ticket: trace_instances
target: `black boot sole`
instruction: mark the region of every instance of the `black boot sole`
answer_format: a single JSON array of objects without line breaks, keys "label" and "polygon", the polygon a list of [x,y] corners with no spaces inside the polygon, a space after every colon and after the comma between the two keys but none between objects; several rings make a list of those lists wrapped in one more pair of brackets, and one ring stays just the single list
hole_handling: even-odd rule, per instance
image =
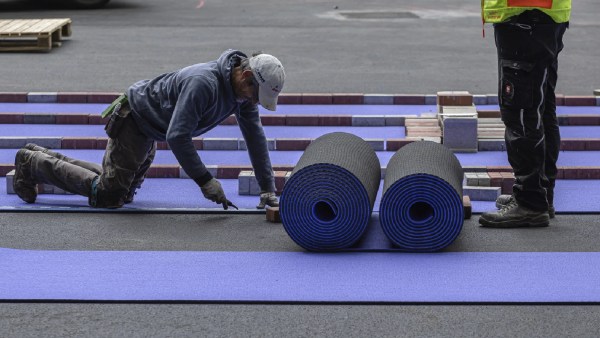
[{"label": "black boot sole", "polygon": [[480,217],[479,222],[483,227],[498,228],[511,228],[534,227],[545,227],[549,226],[549,217],[543,215],[534,217],[521,219],[519,220],[495,221],[490,221]]}]

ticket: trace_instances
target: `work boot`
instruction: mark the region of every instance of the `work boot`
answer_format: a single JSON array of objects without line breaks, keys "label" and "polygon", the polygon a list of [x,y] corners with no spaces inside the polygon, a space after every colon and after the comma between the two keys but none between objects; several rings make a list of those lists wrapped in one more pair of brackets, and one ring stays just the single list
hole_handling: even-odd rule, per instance
[{"label": "work boot", "polygon": [[[515,200],[513,195],[504,194],[499,196],[496,201],[496,207],[497,209],[501,209],[504,205],[507,205],[511,200]],[[549,214],[549,218],[555,218],[555,210],[554,206],[550,203],[548,211]]]},{"label": "work boot", "polygon": [[517,201],[513,198],[510,202],[502,207],[498,212],[487,212],[482,214],[478,222],[484,227],[502,228],[525,227],[544,227],[549,225],[549,215],[548,211],[536,211],[523,206],[518,205]]},{"label": "work boot", "polygon": [[28,203],[34,203],[37,197],[37,189],[36,182],[33,180],[31,170],[31,160],[33,153],[26,149],[20,149],[15,156],[15,173],[13,181],[13,189],[18,196],[24,201]]}]

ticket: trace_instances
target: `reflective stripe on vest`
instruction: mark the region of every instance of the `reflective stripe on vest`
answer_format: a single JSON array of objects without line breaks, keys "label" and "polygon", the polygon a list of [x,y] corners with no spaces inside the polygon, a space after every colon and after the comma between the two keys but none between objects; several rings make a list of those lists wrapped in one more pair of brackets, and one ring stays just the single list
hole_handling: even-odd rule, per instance
[{"label": "reflective stripe on vest", "polygon": [[508,0],[507,5],[509,7],[537,7],[542,8],[551,9],[553,1],[551,0]]},{"label": "reflective stripe on vest", "polygon": [[494,23],[503,22],[516,15],[518,15],[527,10],[538,9],[551,17],[557,23],[569,22],[571,9],[571,0],[481,0],[482,10],[482,18],[484,22]]}]

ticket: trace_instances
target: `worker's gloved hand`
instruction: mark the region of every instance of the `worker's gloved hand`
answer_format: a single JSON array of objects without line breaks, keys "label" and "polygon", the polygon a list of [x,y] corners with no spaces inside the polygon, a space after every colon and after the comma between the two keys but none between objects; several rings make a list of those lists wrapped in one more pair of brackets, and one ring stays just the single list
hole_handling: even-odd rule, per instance
[{"label": "worker's gloved hand", "polygon": [[266,205],[267,206],[274,207],[278,207],[279,205],[279,201],[274,192],[262,192],[260,195],[260,202],[258,206],[257,204],[257,209],[264,209]]},{"label": "worker's gloved hand", "polygon": [[201,190],[205,198],[210,200],[219,204],[223,204],[225,209],[227,205],[227,200],[225,194],[221,185],[219,181],[213,178],[202,186]]}]

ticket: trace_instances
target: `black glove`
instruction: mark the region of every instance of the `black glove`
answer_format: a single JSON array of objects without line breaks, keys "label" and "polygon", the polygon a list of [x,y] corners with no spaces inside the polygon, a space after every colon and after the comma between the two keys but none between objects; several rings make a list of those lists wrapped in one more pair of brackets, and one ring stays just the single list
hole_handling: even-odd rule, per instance
[{"label": "black glove", "polygon": [[224,208],[227,209],[227,200],[225,194],[219,181],[213,178],[202,186],[201,190],[205,198],[217,203],[218,204],[223,204]]},{"label": "black glove", "polygon": [[260,202],[258,206],[257,204],[257,209],[264,209],[267,205],[271,207],[278,207],[279,205],[278,198],[277,198],[275,193],[273,192],[262,192],[260,195]]}]

